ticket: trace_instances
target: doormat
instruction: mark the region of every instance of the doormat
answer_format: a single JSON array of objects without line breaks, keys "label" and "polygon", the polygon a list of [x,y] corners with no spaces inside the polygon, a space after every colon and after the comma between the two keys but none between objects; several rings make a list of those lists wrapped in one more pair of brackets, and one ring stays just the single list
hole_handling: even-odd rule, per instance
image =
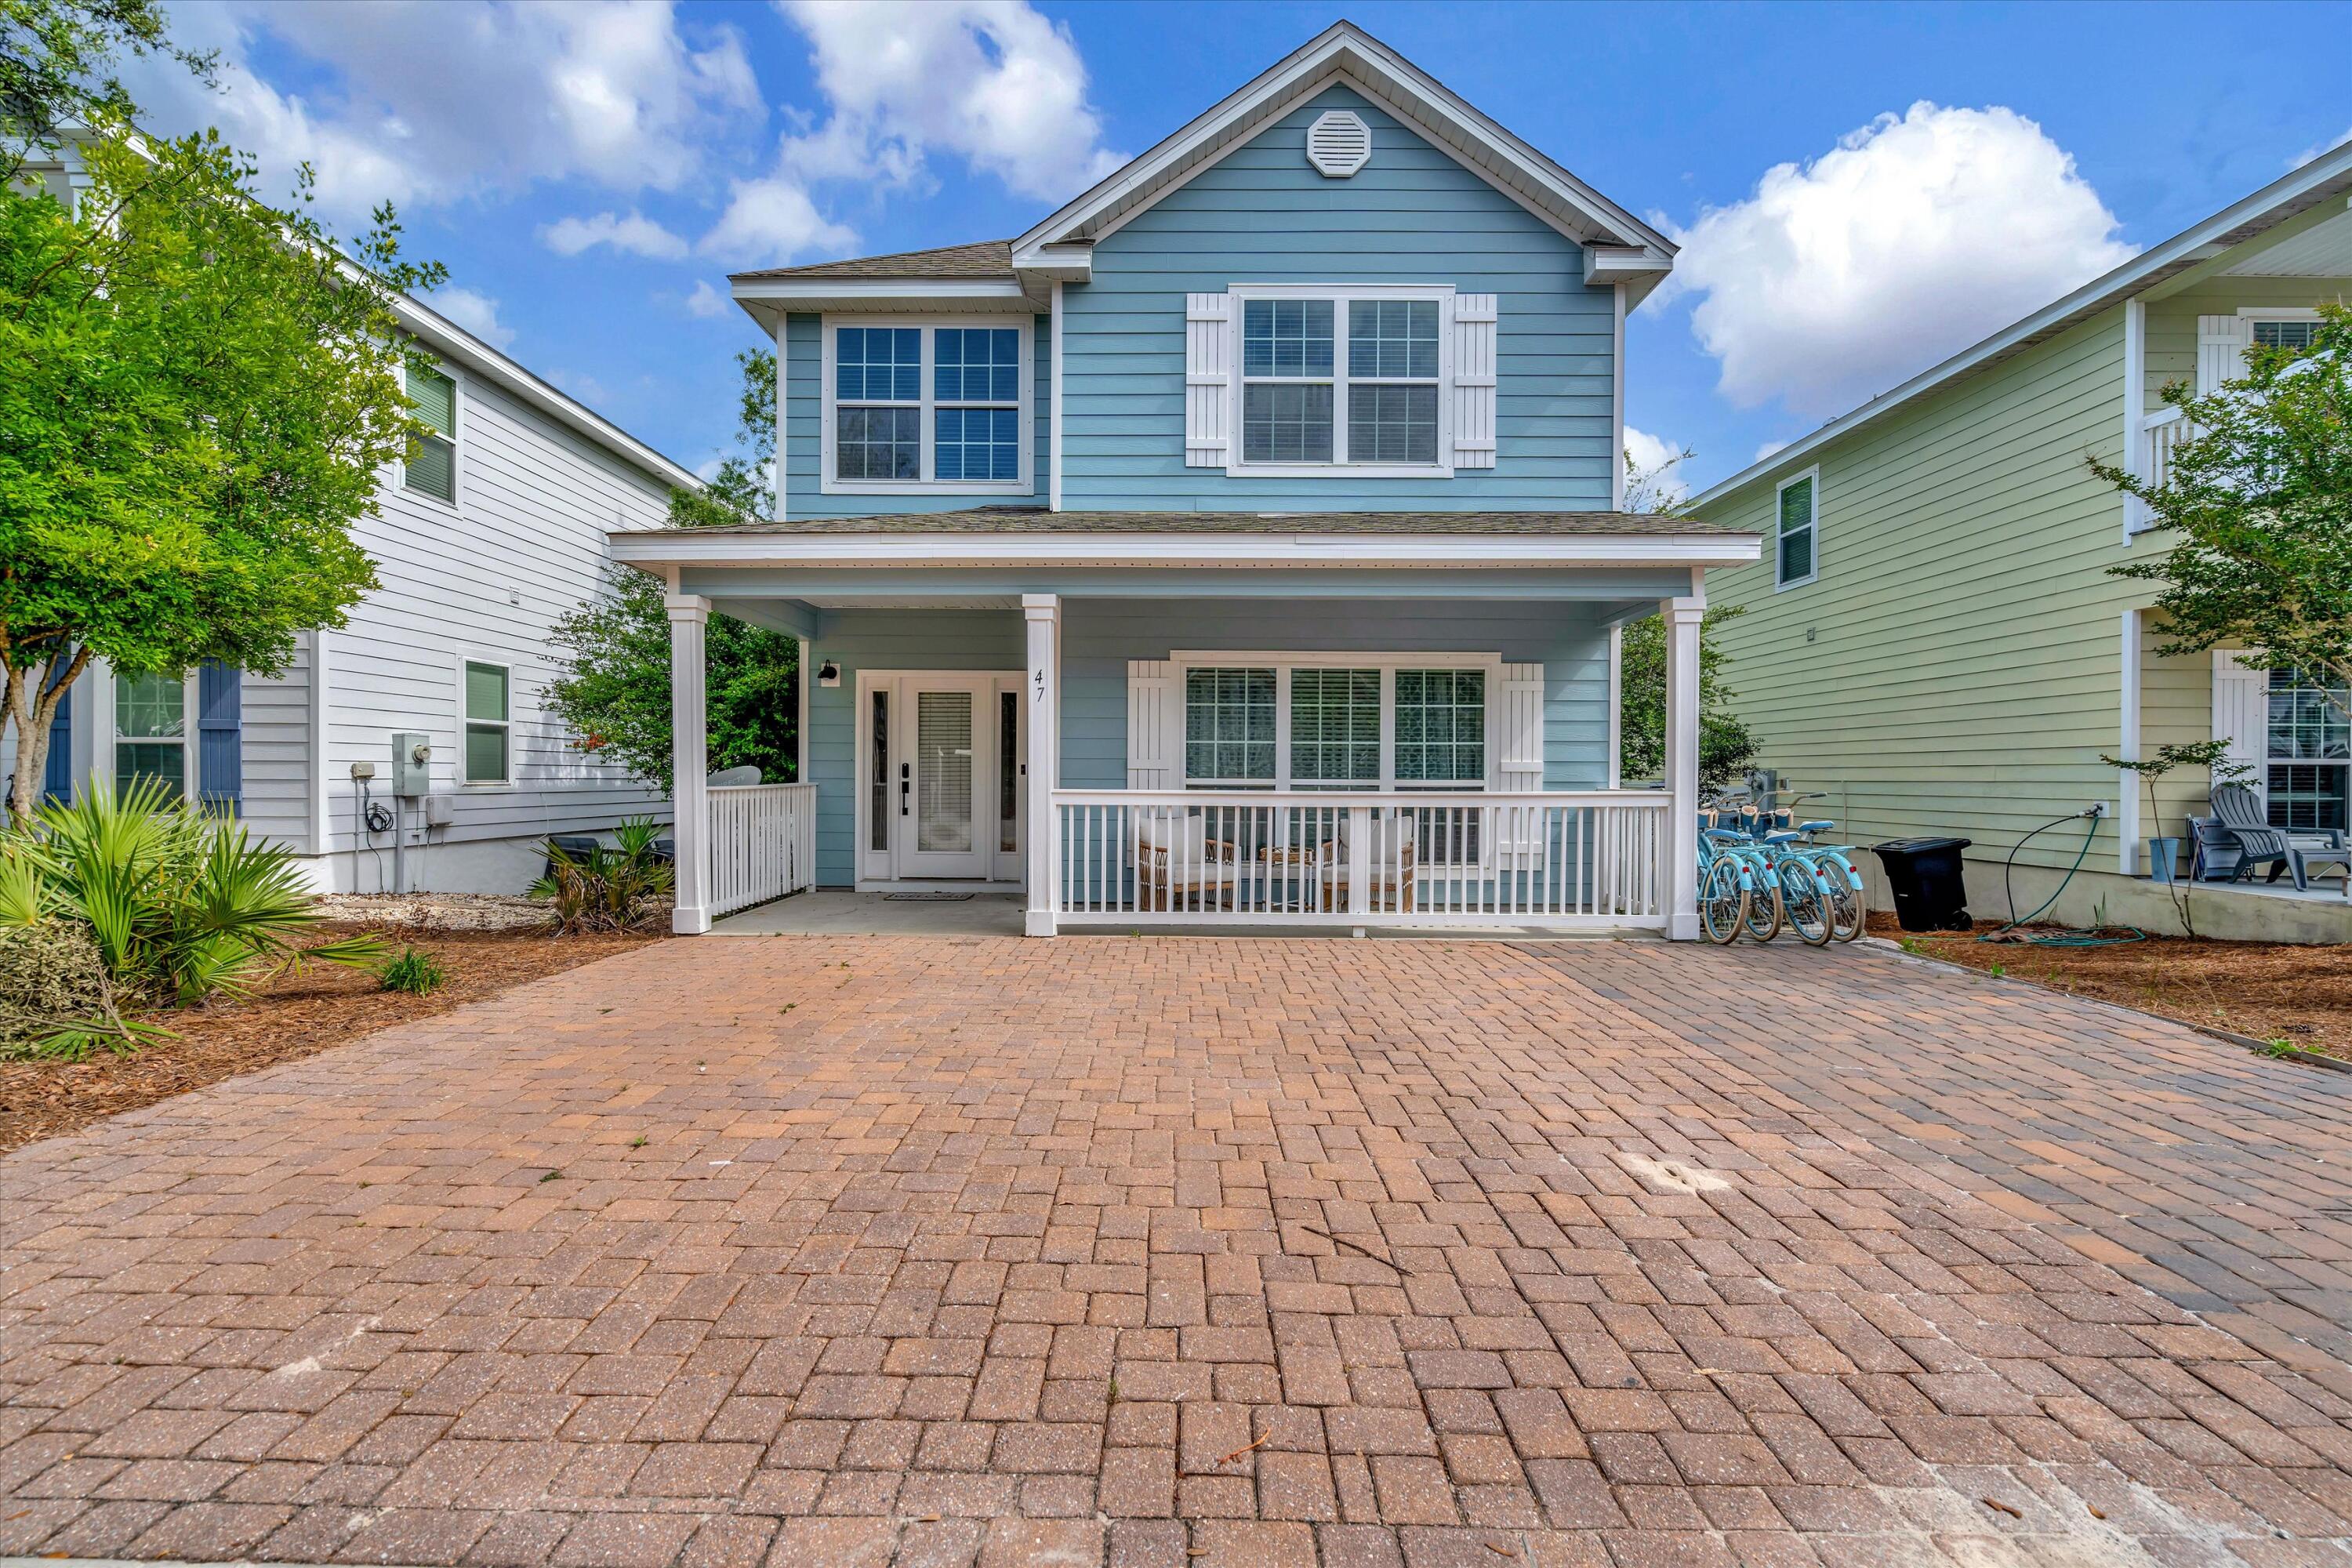
[{"label": "doormat", "polygon": [[886,901],[965,901],[976,897],[971,892],[932,891],[915,891],[892,893],[884,895]]}]

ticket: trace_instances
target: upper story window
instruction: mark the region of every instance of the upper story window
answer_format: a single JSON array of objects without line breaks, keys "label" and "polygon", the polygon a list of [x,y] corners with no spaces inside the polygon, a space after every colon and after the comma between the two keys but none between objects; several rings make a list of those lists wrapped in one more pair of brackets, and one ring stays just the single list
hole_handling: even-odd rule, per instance
[{"label": "upper story window", "polygon": [[2254,346],[2284,348],[2299,351],[2309,348],[2315,340],[2320,323],[2315,319],[2264,319],[2257,317],[2250,322],[2251,341]]},{"label": "upper story window", "polygon": [[1812,582],[1818,574],[1818,469],[1811,469],[1780,483],[1776,491],[1776,587],[1785,588]]},{"label": "upper story window", "polygon": [[829,317],[824,321],[824,489],[826,493],[909,492],[1027,493],[1031,488],[1031,327],[1027,321],[977,318],[932,322]]},{"label": "upper story window", "polygon": [[1444,389],[1450,370],[1444,325],[1454,297],[1445,287],[1283,286],[1236,287],[1240,436],[1238,459],[1227,465],[1235,475],[1303,476],[1352,472],[1426,477],[1452,472]]},{"label": "upper story window", "polygon": [[453,379],[438,371],[413,364],[407,369],[406,388],[415,416],[431,429],[412,446],[402,468],[402,487],[451,505],[455,502],[457,484],[457,393]]}]

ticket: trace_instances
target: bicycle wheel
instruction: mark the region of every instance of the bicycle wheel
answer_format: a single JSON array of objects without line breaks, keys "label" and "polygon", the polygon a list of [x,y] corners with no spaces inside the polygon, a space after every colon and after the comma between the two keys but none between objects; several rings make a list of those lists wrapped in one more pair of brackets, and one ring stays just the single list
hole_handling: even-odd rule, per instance
[{"label": "bicycle wheel", "polygon": [[1832,939],[1832,930],[1829,902],[1821,885],[1816,869],[1810,862],[1792,856],[1781,860],[1779,868],[1786,921],[1808,945],[1825,946]]},{"label": "bicycle wheel", "polygon": [[1862,934],[1866,926],[1867,910],[1866,891],[1843,855],[1832,854],[1825,858],[1824,867],[1831,879],[1831,902],[1833,935],[1839,942],[1852,942]]},{"label": "bicycle wheel", "polygon": [[1739,867],[1727,858],[1717,858],[1706,867],[1700,891],[1699,910],[1703,927],[1708,940],[1718,944],[1728,944],[1738,937],[1747,916],[1748,889],[1742,886]]},{"label": "bicycle wheel", "polygon": [[1783,900],[1780,879],[1771,865],[1758,857],[1745,860],[1752,874],[1752,886],[1743,923],[1748,935],[1755,941],[1767,942],[1777,936],[1784,922]]}]

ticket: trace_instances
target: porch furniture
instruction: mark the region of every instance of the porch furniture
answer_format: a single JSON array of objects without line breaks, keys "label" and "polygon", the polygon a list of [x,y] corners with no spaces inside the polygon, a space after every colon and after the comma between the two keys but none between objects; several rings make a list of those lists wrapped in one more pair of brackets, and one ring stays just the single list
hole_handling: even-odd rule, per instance
[{"label": "porch furniture", "polygon": [[1209,837],[1207,818],[1198,815],[1146,810],[1136,814],[1134,859],[1139,907],[1144,910],[1167,911],[1184,909],[1188,899],[1200,909],[1228,907],[1244,871],[1229,841]]},{"label": "porch furniture", "polygon": [[[1368,909],[1376,913],[1412,913],[1416,908],[1415,868],[1416,847],[1410,831],[1381,833],[1375,828],[1367,869]],[[1344,833],[1335,843],[1319,871],[1319,908],[1323,912],[1340,912],[1350,909],[1351,847]],[[1383,837],[1392,842],[1382,845]]]},{"label": "porch furniture", "polygon": [[2190,816],[2188,820],[2192,846],[2189,879],[2193,882],[2226,882],[2235,879],[2242,857],[2236,837],[2217,816]]},{"label": "porch furniture", "polygon": [[2232,880],[2244,880],[2258,863],[2271,866],[2266,881],[2275,882],[2283,869],[2291,872],[2297,891],[2308,890],[2310,868],[2331,864],[2345,868],[2347,897],[2352,897],[2352,849],[2341,830],[2300,833],[2272,826],[2263,814],[2261,800],[2249,785],[2227,783],[2213,789],[2210,799],[2216,815],[2236,841],[2241,857]]}]

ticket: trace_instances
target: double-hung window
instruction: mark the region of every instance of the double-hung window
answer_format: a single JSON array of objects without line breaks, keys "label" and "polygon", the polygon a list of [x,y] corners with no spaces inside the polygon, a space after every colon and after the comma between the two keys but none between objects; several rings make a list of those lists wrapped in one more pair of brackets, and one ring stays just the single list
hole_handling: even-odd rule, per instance
[{"label": "double-hung window", "polygon": [[824,323],[824,492],[1026,494],[1031,489],[1031,330],[1025,321],[992,319],[919,321],[828,317]]},{"label": "double-hung window", "polygon": [[2292,669],[2273,668],[2269,672],[2265,775],[2268,817],[2273,826],[2290,830],[2315,831],[2352,829],[2352,723],[2340,705],[2347,699],[2345,686],[2333,688],[2333,700],[2319,680]]},{"label": "double-hung window", "polygon": [[177,674],[123,675],[115,677],[115,783],[118,794],[131,789],[141,777],[156,780],[170,800],[185,796],[189,782],[186,681]]},{"label": "double-hung window", "polygon": [[454,505],[457,492],[457,392],[453,379],[438,371],[412,363],[406,371],[406,388],[416,418],[429,428],[414,442],[401,469],[402,488]]},{"label": "double-hung window", "polygon": [[464,735],[462,760],[463,782],[470,784],[511,783],[510,669],[507,665],[467,659],[463,668]]},{"label": "double-hung window", "polygon": [[1445,382],[1449,372],[1445,327],[1453,294],[1444,287],[1236,286],[1240,442],[1230,471],[1238,476],[1310,477],[1323,472],[1412,477],[1450,474]]},{"label": "double-hung window", "polygon": [[1183,681],[1184,780],[1192,788],[1473,790],[1485,786],[1489,773],[1487,707],[1495,668],[1489,656],[1353,656],[1260,655],[1214,663],[1213,655],[1179,655]]},{"label": "double-hung window", "polygon": [[1813,469],[1781,482],[1776,489],[1776,587],[1787,588],[1812,582],[1818,574],[1818,469]]}]

